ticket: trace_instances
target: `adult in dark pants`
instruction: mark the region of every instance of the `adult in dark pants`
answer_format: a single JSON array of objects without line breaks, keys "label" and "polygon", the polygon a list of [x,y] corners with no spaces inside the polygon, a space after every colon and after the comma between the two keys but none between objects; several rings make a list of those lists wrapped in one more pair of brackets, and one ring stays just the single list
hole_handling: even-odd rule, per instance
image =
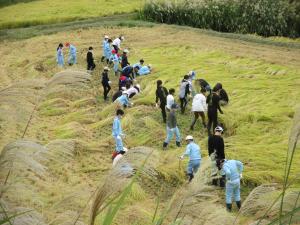
[{"label": "adult in dark pants", "polygon": [[188,104],[187,97],[187,96],[190,92],[190,84],[188,78],[189,80],[189,76],[187,75],[186,74],[181,82],[180,86],[179,95],[180,103],[181,113],[184,114],[186,108],[187,102]]},{"label": "adult in dark pants", "polygon": [[162,82],[161,80],[157,80],[157,84],[156,97],[156,107],[158,107],[158,102],[160,102],[160,106],[162,114],[164,124],[165,122],[166,124],[166,104],[167,100],[166,99],[168,94],[168,90],[164,87],[162,86]]},{"label": "adult in dark pants", "polygon": [[94,70],[96,66],[94,62],[93,51],[93,47],[89,47],[89,49],[87,55],[87,69],[88,71],[92,71]]},{"label": "adult in dark pants", "polygon": [[122,69],[127,66],[131,64],[128,62],[128,59],[127,54],[130,52],[126,49],[125,48],[121,57],[121,67]]},{"label": "adult in dark pants", "polygon": [[213,179],[212,180],[212,184],[217,186],[219,181],[220,188],[221,187],[225,187],[225,177],[223,176],[220,178],[216,178],[218,171],[215,165],[216,165],[216,161],[225,159],[224,145],[224,141],[222,136],[223,132],[223,128],[219,126],[217,126],[214,130],[214,135],[208,137],[208,153],[212,161],[212,175]]},{"label": "adult in dark pants", "polygon": [[104,67],[104,70],[102,74],[102,81],[101,81],[104,91],[104,98],[105,102],[107,100],[107,96],[110,90],[111,90],[109,77],[108,76],[108,71],[111,70],[107,67]]},{"label": "adult in dark pants", "polygon": [[207,98],[208,109],[207,113],[208,117],[208,126],[207,124],[208,134],[210,137],[211,133],[211,128],[213,125],[213,130],[217,127],[218,123],[218,110],[222,115],[223,113],[223,112],[220,107],[219,103],[220,99],[219,94],[219,90],[218,90],[214,88],[212,91],[212,92]]}]

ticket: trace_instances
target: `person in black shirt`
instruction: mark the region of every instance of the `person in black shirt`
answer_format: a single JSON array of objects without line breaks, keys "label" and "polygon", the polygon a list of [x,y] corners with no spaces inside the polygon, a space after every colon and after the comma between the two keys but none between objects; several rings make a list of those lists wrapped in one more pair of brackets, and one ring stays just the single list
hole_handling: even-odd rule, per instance
[{"label": "person in black shirt", "polygon": [[96,66],[94,62],[93,53],[93,47],[89,47],[89,49],[87,55],[87,69],[88,71],[92,71],[94,70]]},{"label": "person in black shirt", "polygon": [[122,57],[121,64],[122,69],[123,68],[131,64],[128,62],[127,52],[128,53],[129,52],[126,48],[123,52],[122,56],[121,59]]},{"label": "person in black shirt", "polygon": [[219,94],[220,90],[217,90],[215,87],[212,91],[212,92],[207,98],[208,109],[207,113],[208,117],[208,126],[207,124],[208,134],[210,137],[211,133],[211,128],[213,124],[213,130],[217,127],[218,123],[218,110],[222,115],[223,113],[223,112],[220,107],[219,103],[220,99]]},{"label": "person in black shirt", "polygon": [[209,84],[206,80],[202,79],[198,79],[197,81],[201,88],[205,89],[208,93],[211,93],[211,88]]},{"label": "person in black shirt", "polygon": [[162,114],[164,124],[165,122],[166,124],[166,100],[168,94],[168,90],[164,87],[162,86],[162,82],[161,80],[157,80],[157,84],[156,97],[156,107],[158,107],[158,101],[160,102],[160,106]]},{"label": "person in black shirt", "polygon": [[108,71],[111,70],[107,67],[104,67],[104,70],[102,74],[102,81],[101,81],[104,91],[104,98],[105,102],[107,100],[107,96],[110,90],[111,90],[109,77],[108,76]]},{"label": "person in black shirt", "polygon": [[217,186],[218,184],[218,179],[219,181],[220,187],[225,187],[225,177],[215,178],[213,177],[216,177],[218,173],[218,171],[216,168],[216,162],[219,160],[224,160],[225,158],[224,145],[224,141],[222,137],[223,129],[222,127],[218,126],[213,130],[215,131],[214,135],[209,136],[208,141],[208,153],[213,163],[212,164],[213,166],[212,171],[212,175],[213,179],[212,180],[212,184]]},{"label": "person in black shirt", "polygon": [[229,98],[226,91],[223,88],[221,83],[217,83],[214,88],[215,88],[215,89],[220,91],[220,105],[223,106],[227,105],[229,102]]}]

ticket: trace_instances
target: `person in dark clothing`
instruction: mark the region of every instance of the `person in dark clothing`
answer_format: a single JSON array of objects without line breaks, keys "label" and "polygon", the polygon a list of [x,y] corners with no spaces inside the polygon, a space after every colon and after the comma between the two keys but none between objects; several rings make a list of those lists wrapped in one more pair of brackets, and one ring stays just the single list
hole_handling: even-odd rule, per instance
[{"label": "person in dark clothing", "polygon": [[108,71],[111,70],[107,67],[104,67],[104,70],[102,74],[102,81],[101,81],[104,91],[104,98],[105,102],[107,100],[107,96],[110,90],[111,90],[109,77],[108,76]]},{"label": "person in dark clothing", "polygon": [[215,89],[220,91],[220,105],[223,106],[227,105],[229,102],[229,98],[226,91],[225,92],[225,88],[224,90],[223,87],[221,83],[217,83],[214,88],[215,88]]},{"label": "person in dark clothing", "polygon": [[166,112],[166,99],[168,94],[168,90],[164,87],[162,86],[162,82],[161,80],[157,80],[156,98],[156,107],[158,107],[158,102],[160,102],[160,106],[162,114],[164,124],[165,122],[166,124],[166,117],[167,119]]},{"label": "person in dark clothing", "polygon": [[93,47],[89,47],[89,49],[87,55],[87,69],[88,71],[92,71],[94,70],[96,66],[94,62],[93,53]]},{"label": "person in dark clothing", "polygon": [[213,125],[213,130],[217,127],[218,123],[218,110],[222,115],[223,113],[223,112],[220,107],[219,103],[220,99],[219,94],[219,90],[218,90],[214,88],[212,91],[212,92],[207,98],[208,109],[207,113],[208,117],[208,125],[207,123],[208,134],[210,137],[211,133],[211,128]]},{"label": "person in dark clothing", "polygon": [[211,88],[209,84],[206,80],[202,79],[198,79],[197,81],[201,88],[203,88],[209,93],[211,93]]},{"label": "person in dark clothing", "polygon": [[181,109],[181,113],[184,114],[188,101],[187,98],[188,94],[190,94],[190,85],[189,80],[188,82],[189,76],[187,75],[185,75],[183,80],[182,81],[180,85],[179,96]]},{"label": "person in dark clothing", "polygon": [[213,185],[217,186],[219,181],[220,188],[221,187],[225,187],[225,176],[221,176],[220,178],[216,178],[218,173],[218,171],[215,167],[217,161],[220,160],[224,160],[225,158],[224,145],[224,141],[222,137],[223,129],[222,127],[218,126],[214,129],[214,135],[208,137],[208,153],[212,161],[212,165],[214,165],[212,169],[212,178],[213,176],[212,183]]},{"label": "person in dark clothing", "polygon": [[138,67],[133,67],[129,65],[125,67],[122,69],[122,75],[126,76],[126,77],[131,79],[132,81],[135,77],[135,75],[138,71]]},{"label": "person in dark clothing", "polygon": [[123,52],[122,56],[121,59],[122,57],[121,64],[122,69],[123,68],[131,64],[128,62],[127,52],[128,53],[129,52],[126,48]]}]

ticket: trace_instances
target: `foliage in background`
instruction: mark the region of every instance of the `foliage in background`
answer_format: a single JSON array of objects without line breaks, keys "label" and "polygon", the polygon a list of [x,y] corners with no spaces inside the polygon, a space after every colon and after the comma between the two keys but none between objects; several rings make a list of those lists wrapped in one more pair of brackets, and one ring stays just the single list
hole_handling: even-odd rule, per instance
[{"label": "foliage in background", "polygon": [[254,33],[264,36],[281,36],[298,37],[300,34],[299,27],[296,26],[299,24],[299,7],[295,9],[296,2],[290,4],[286,1],[282,0],[259,0],[255,1],[243,0],[199,0],[187,1],[189,0],[169,1],[153,0],[145,3],[141,13],[142,18],[153,21],[172,24],[186,25],[199,28],[210,29],[223,32]]}]

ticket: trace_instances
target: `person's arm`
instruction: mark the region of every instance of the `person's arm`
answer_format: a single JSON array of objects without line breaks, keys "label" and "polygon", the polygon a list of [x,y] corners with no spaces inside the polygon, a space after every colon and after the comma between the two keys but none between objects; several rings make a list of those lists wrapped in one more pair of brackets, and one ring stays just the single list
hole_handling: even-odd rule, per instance
[{"label": "person's arm", "polygon": [[220,149],[221,153],[220,151],[221,155],[218,157],[222,157],[220,158],[225,159],[224,145],[224,141],[222,137],[221,140],[220,145]]},{"label": "person's arm", "polygon": [[223,172],[225,173],[227,181],[228,179],[229,181],[231,174],[231,172],[229,168],[225,165],[223,167]]},{"label": "person's arm", "polygon": [[190,151],[189,144],[186,148],[186,150],[182,155],[181,157],[180,155],[180,159],[183,159],[185,155],[186,156],[190,155]]},{"label": "person's arm", "polygon": [[243,163],[237,160],[236,161],[236,165],[238,169],[240,174],[243,172]]},{"label": "person's arm", "polygon": [[220,99],[219,96],[215,96],[215,102],[217,106],[217,108],[222,115],[223,113],[223,112],[221,108],[219,103]]},{"label": "person's arm", "polygon": [[208,149],[209,157],[214,151],[214,149],[212,137],[210,136],[208,139]]},{"label": "person's arm", "polygon": [[156,91],[156,98],[155,103],[158,104],[159,98],[159,92],[158,94],[159,90],[158,88]]},{"label": "person's arm", "polygon": [[190,84],[188,83],[185,88],[185,98],[189,93],[190,95]]},{"label": "person's arm", "polygon": [[120,135],[119,132],[119,121],[115,119],[113,123],[113,136],[119,136]]}]

